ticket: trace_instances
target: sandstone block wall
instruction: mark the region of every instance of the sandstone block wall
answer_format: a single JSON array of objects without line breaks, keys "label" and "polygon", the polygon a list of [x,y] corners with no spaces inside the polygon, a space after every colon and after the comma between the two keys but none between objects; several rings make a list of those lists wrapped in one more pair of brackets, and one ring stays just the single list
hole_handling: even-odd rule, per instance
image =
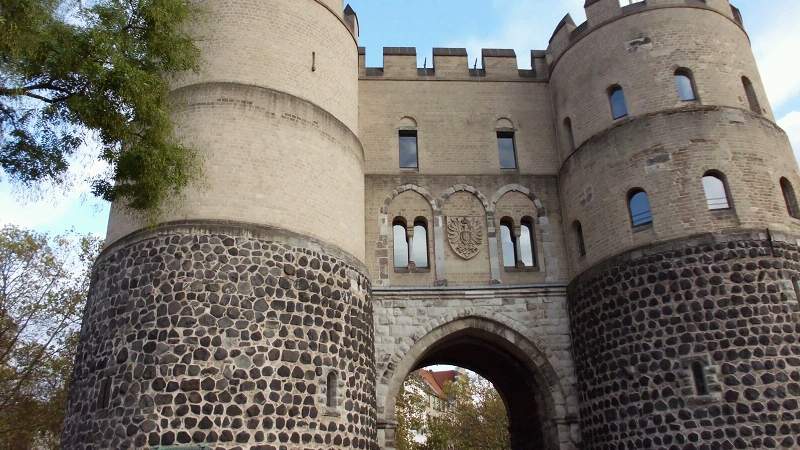
[{"label": "sandstone block wall", "polygon": [[[581,407],[581,429],[585,449],[630,448],[698,449],[797,448],[800,431],[800,313],[797,301],[797,280],[800,256],[797,240],[775,241],[764,233],[747,235],[707,235],[673,242],[616,257],[579,276],[570,284],[569,305]],[[695,360],[701,364],[708,394],[698,393],[690,366]]]},{"label": "sandstone block wall", "polygon": [[[373,320],[369,281],[359,265],[345,255],[322,251],[324,247],[299,236],[273,230],[226,224],[195,223],[170,226],[130,237],[105,251],[94,268],[94,279],[82,329],[64,438],[64,449],[124,449],[193,444],[222,449],[243,448],[265,450],[300,447],[310,449],[347,448],[374,449],[376,424]],[[334,404],[328,403],[330,385],[336,389]],[[336,384],[327,384],[331,372]]]}]

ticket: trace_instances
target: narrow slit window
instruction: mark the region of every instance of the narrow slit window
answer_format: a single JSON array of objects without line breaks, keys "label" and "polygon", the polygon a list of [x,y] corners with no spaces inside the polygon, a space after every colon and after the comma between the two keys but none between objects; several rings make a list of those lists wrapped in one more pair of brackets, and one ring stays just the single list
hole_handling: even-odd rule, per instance
[{"label": "narrow slit window", "polygon": [[411,248],[411,258],[416,268],[429,268],[428,247],[427,220],[419,218],[414,221],[414,229]]},{"label": "narrow slit window", "polygon": [[573,229],[575,236],[578,253],[580,257],[586,256],[587,253],[585,244],[584,235],[581,222],[575,221],[573,224]]},{"label": "narrow slit window", "polygon": [[788,179],[784,178],[780,178],[780,183],[787,211],[791,217],[796,218],[800,218],[800,208],[798,208],[798,204],[795,192],[791,183]]},{"label": "narrow slit window", "polygon": [[338,383],[337,376],[336,372],[328,372],[326,383],[326,404],[328,408],[336,408],[338,405],[337,391]]},{"label": "narrow slit window", "polygon": [[757,114],[761,114],[761,107],[753,85],[750,79],[746,77],[742,77],[742,81],[744,90],[746,95],[749,107],[751,111]]},{"label": "narrow slit window", "polygon": [[697,100],[697,97],[694,79],[690,70],[686,69],[678,69],[675,73],[675,81],[678,94],[681,101],[693,101]]},{"label": "narrow slit window", "polygon": [[800,302],[800,284],[797,277],[792,277],[791,280],[793,288],[795,293],[795,297],[796,301]]},{"label": "narrow slit window", "polygon": [[696,395],[701,396],[706,396],[710,393],[708,385],[707,378],[704,365],[699,361],[693,361],[691,364],[691,370],[694,381]]},{"label": "narrow slit window", "polygon": [[525,267],[536,267],[536,255],[534,241],[534,235],[533,220],[528,217],[522,219],[520,228],[519,247],[520,259]]},{"label": "narrow slit window", "polygon": [[628,116],[628,109],[624,92],[622,87],[618,85],[610,87],[608,92],[612,115],[612,119],[616,120]]},{"label": "narrow slit window", "polygon": [[97,400],[97,408],[101,410],[109,408],[110,403],[111,377],[105,377],[101,382],[99,394]]},{"label": "narrow slit window", "polygon": [[648,195],[644,190],[639,189],[631,191],[628,201],[631,221],[633,227],[640,227],[652,224],[653,218]]},{"label": "narrow slit window", "polygon": [[563,120],[563,130],[565,137],[567,147],[569,151],[575,150],[575,143],[572,125],[571,119],[568,117]]},{"label": "narrow slit window", "polygon": [[517,158],[515,144],[515,132],[503,131],[501,132],[497,132],[497,138],[498,144],[500,165],[501,169],[517,169]]},{"label": "narrow slit window", "polygon": [[396,218],[393,223],[393,230],[394,268],[407,268],[409,263],[409,248],[408,239],[405,222],[400,218]]},{"label": "narrow slit window", "polygon": [[721,174],[714,172],[709,172],[703,177],[702,182],[709,210],[723,210],[730,209],[730,205],[729,196],[724,178]]},{"label": "narrow slit window", "polygon": [[419,167],[418,158],[418,135],[416,130],[401,130],[399,133],[399,159],[401,168],[412,169],[416,169]]},{"label": "narrow slit window", "polygon": [[509,268],[516,267],[517,256],[516,251],[516,240],[514,234],[513,222],[508,218],[501,219],[500,231],[503,262],[504,267]]}]

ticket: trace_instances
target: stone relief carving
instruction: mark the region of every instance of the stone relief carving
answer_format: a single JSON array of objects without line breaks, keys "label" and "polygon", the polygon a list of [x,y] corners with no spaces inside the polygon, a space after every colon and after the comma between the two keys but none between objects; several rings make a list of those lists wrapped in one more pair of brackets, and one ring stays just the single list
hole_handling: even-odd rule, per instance
[{"label": "stone relief carving", "polygon": [[483,240],[483,232],[482,217],[477,217],[457,216],[455,217],[447,217],[447,231],[449,244],[455,253],[462,258],[466,260],[474,258],[480,251]]}]

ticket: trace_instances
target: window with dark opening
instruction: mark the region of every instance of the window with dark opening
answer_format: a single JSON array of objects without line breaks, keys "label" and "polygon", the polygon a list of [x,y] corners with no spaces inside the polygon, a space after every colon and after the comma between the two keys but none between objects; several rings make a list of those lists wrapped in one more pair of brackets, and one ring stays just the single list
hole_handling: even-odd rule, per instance
[{"label": "window with dark opening", "polygon": [[697,100],[697,97],[694,79],[690,69],[680,68],[675,73],[675,81],[678,94],[681,101],[693,101]]},{"label": "window with dark opening", "polygon": [[427,221],[423,218],[417,218],[414,222],[413,235],[411,245],[411,259],[414,263],[415,267],[420,268],[429,268],[428,251],[428,244]]},{"label": "window with dark opening", "polygon": [[328,408],[336,408],[338,405],[337,391],[338,383],[337,376],[336,372],[328,372],[326,383],[326,404]]},{"label": "window with dark opening", "polygon": [[706,173],[702,179],[702,182],[709,210],[724,210],[730,208],[729,196],[723,174],[712,171]]},{"label": "window with dark opening", "polygon": [[497,138],[498,144],[500,165],[501,169],[517,169],[517,161],[515,145],[515,137],[514,132],[508,131],[497,132]]},{"label": "window with dark opening", "polygon": [[568,150],[572,151],[575,150],[575,143],[572,125],[571,119],[568,117],[563,120],[563,130]]},{"label": "window with dark opening", "polygon": [[399,159],[401,168],[412,169],[418,168],[418,145],[417,130],[401,130],[399,133]]},{"label": "window with dark opening", "polygon": [[407,268],[409,261],[409,249],[406,222],[401,218],[396,218],[393,222],[393,232],[394,266],[396,268]]},{"label": "window with dark opening", "polygon": [[536,266],[536,257],[534,241],[534,232],[533,221],[530,217],[526,217],[521,220],[519,243],[519,255],[524,267],[532,267]]},{"label": "window with dark opening", "polygon": [[648,195],[644,190],[636,189],[629,194],[628,202],[632,227],[639,227],[652,224],[653,218]]},{"label": "window with dark opening", "polygon": [[628,115],[628,110],[624,92],[622,86],[616,85],[609,88],[608,94],[612,113],[612,117],[614,120],[622,118]]},{"label": "window with dark opening", "polygon": [[573,229],[575,236],[578,253],[580,257],[586,256],[587,253],[585,244],[584,235],[581,222],[575,221],[573,224]]},{"label": "window with dark opening", "polygon": [[710,394],[706,375],[704,365],[699,361],[693,361],[691,364],[691,370],[694,381],[695,387],[695,391],[696,395],[701,396],[706,396]]},{"label": "window with dark opening", "polygon": [[97,408],[102,410],[108,408],[110,404],[111,378],[107,377],[101,381],[100,390],[97,400]]},{"label": "window with dark opening", "polygon": [[504,267],[509,268],[516,267],[517,258],[516,247],[516,237],[514,233],[513,221],[509,218],[502,218],[500,226],[500,233],[503,262]]},{"label": "window with dark opening", "polygon": [[798,205],[795,192],[792,185],[787,178],[781,178],[780,183],[787,210],[790,216],[794,218],[800,218],[800,208],[798,208]]},{"label": "window with dark opening", "polygon": [[761,109],[756,92],[752,83],[748,77],[742,77],[743,88],[744,88],[750,110],[755,113],[761,114]]}]

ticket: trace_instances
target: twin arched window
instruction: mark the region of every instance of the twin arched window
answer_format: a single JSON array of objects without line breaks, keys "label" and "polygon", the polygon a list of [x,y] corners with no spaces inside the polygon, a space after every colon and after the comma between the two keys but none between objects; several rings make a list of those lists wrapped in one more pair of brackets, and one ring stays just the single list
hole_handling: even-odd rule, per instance
[{"label": "twin arched window", "polygon": [[535,253],[533,220],[529,217],[525,217],[521,220],[518,234],[514,227],[513,220],[507,217],[500,220],[500,237],[502,250],[503,262],[504,267],[508,268],[523,267],[536,267],[536,257]]},{"label": "twin arched window", "polygon": [[428,227],[427,222],[424,218],[420,217],[414,220],[411,236],[409,236],[406,220],[401,217],[396,217],[393,222],[393,232],[394,268],[408,268],[413,264],[413,268],[425,269],[429,267],[428,241]]}]

